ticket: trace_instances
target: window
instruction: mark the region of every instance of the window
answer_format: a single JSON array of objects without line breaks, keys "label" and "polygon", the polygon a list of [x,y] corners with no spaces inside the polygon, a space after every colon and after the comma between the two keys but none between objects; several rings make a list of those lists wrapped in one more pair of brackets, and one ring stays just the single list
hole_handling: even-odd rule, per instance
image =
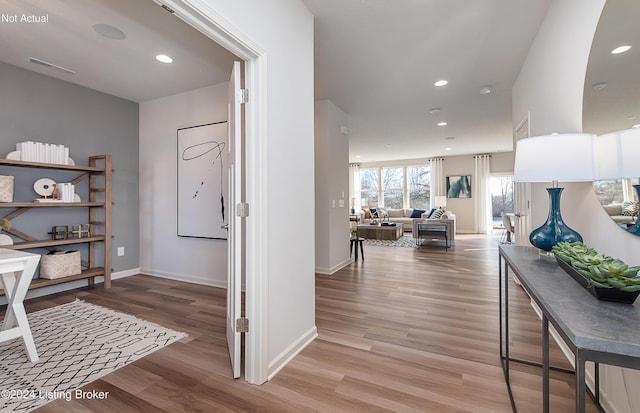
[{"label": "window", "polygon": [[395,166],[379,168],[360,168],[361,194],[361,207],[383,207],[397,209],[408,208],[423,209],[429,209],[430,193],[430,169],[428,165],[416,165],[412,166]]},{"label": "window", "polygon": [[423,165],[418,166],[407,166],[407,176],[409,208],[428,210],[430,201],[430,167]]},{"label": "window", "polygon": [[393,168],[382,168],[382,178],[383,200],[383,206],[387,208],[401,209],[403,208],[404,186],[404,167],[395,167]]},{"label": "window", "polygon": [[362,207],[378,208],[379,190],[379,168],[360,168],[361,188],[361,203]]},{"label": "window", "polygon": [[502,220],[501,213],[503,212],[511,215],[514,211],[513,196],[513,176],[491,176],[490,181],[492,204],[492,210],[493,228],[500,228],[502,224]]}]

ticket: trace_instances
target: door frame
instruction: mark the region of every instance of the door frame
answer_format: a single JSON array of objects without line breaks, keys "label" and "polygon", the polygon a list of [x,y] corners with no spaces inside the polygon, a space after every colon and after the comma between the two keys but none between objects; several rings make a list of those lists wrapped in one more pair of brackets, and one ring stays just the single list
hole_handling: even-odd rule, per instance
[{"label": "door frame", "polygon": [[[265,50],[231,24],[210,6],[201,0],[153,0],[158,4],[163,5],[173,10],[174,15],[205,35],[244,61],[244,86],[250,91],[249,100],[245,105],[244,127],[245,133],[245,200],[249,205],[250,215],[246,219],[246,232],[243,240],[245,256],[252,260],[245,260],[245,315],[250,321],[250,333],[245,334],[245,380],[253,384],[262,384],[268,380],[267,304],[268,266],[268,242],[267,211],[268,175],[266,154],[267,144],[267,59]],[[230,206],[230,212],[235,213],[235,206]]]}]

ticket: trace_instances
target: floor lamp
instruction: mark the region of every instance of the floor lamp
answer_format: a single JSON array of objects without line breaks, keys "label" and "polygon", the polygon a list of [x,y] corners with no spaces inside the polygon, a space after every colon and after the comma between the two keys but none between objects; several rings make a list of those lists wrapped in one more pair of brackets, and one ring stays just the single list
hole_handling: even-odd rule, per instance
[{"label": "floor lamp", "polygon": [[[599,136],[597,141],[598,159],[598,179],[623,179],[640,178],[640,129],[629,129]],[[626,229],[627,231],[635,235],[640,235],[640,222],[636,216],[636,223]],[[636,184],[634,187],[639,202],[640,200],[640,185]]]},{"label": "floor lamp", "polygon": [[597,177],[597,167],[595,151],[597,137],[591,134],[575,133],[568,133],[531,137],[518,140],[516,146],[514,173],[514,182],[551,182],[553,187],[547,188],[550,204],[548,217],[545,223],[531,232],[529,239],[532,245],[544,251],[550,251],[553,246],[562,241],[571,242],[582,241],[581,235],[564,223],[561,213],[560,204],[561,194],[564,188],[558,186],[558,182],[594,181]]}]

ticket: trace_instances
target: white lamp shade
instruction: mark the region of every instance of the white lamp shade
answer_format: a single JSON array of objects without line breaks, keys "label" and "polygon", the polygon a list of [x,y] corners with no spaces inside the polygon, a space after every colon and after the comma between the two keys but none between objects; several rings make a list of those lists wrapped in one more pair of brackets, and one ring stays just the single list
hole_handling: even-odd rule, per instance
[{"label": "white lamp shade", "polygon": [[599,136],[597,142],[598,164],[598,179],[636,178],[640,177],[640,129],[629,129]]},{"label": "white lamp shade", "polygon": [[596,147],[597,139],[596,135],[580,133],[563,134],[539,136],[521,139],[517,141],[516,146],[514,173],[514,180],[520,182],[545,182],[560,181],[564,182],[581,181],[592,181],[597,179],[597,170]]},{"label": "white lamp shade", "polygon": [[445,207],[447,202],[446,199],[447,199],[446,196],[435,196],[435,206],[438,207]]}]

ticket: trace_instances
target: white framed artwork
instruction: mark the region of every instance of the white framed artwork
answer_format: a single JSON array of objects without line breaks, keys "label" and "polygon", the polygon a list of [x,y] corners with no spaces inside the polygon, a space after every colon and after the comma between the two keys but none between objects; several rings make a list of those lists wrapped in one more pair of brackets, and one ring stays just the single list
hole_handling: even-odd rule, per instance
[{"label": "white framed artwork", "polygon": [[177,235],[183,237],[191,237],[221,239],[227,239],[227,231],[225,227],[228,223],[228,166],[227,162],[228,144],[228,136],[227,121],[213,123],[177,129]]}]

